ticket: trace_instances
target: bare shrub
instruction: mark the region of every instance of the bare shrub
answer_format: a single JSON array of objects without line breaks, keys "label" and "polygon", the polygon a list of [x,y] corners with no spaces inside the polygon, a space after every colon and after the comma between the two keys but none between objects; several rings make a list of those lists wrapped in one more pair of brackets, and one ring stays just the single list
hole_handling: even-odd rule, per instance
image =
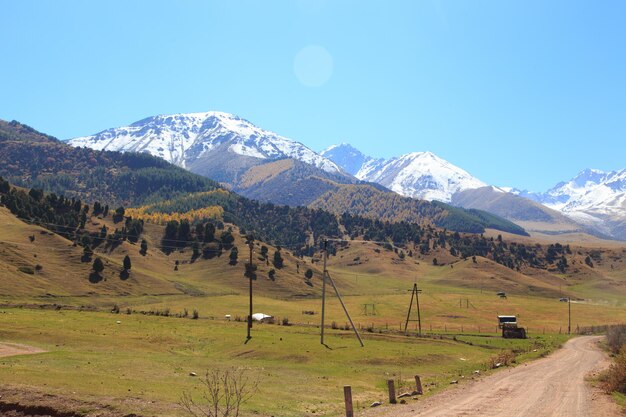
[{"label": "bare shrub", "polygon": [[497,368],[501,366],[507,366],[515,362],[516,355],[513,351],[507,350],[502,352],[488,359],[487,366],[488,368],[493,369]]},{"label": "bare shrub", "polygon": [[626,342],[626,325],[615,325],[608,327],[606,336],[608,345],[610,349],[613,353],[617,354]]},{"label": "bare shrub", "polygon": [[605,391],[609,393],[615,392],[626,393],[626,346],[624,346],[616,357],[614,362],[611,366],[600,378],[603,383]]},{"label": "bare shrub", "polygon": [[251,398],[258,390],[259,383],[258,379],[252,378],[248,375],[248,370],[241,368],[229,368],[224,370],[207,370],[204,377],[199,380],[202,386],[202,404],[197,403],[187,391],[183,392],[180,402],[181,407],[190,415],[196,417],[239,417],[241,405]]}]

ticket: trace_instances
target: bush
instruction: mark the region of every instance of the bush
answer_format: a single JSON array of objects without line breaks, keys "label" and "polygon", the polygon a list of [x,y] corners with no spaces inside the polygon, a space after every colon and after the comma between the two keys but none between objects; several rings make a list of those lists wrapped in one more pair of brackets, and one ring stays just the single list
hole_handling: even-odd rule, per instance
[{"label": "bush", "polygon": [[17,269],[21,272],[31,275],[32,275],[36,272],[35,271],[32,267],[28,266],[22,266]]},{"label": "bush", "polygon": [[192,315],[192,319],[196,320],[197,319],[199,318],[199,314],[197,310],[195,309],[194,308]]},{"label": "bush", "polygon": [[249,377],[249,370],[241,368],[231,368],[224,370],[215,369],[207,371],[204,377],[199,380],[201,384],[200,388],[201,396],[203,399],[203,403],[198,403],[193,399],[198,395],[192,395],[186,391],[182,394],[180,405],[187,414],[196,417],[236,417],[240,415],[240,409],[241,405],[251,398],[257,392],[259,384],[259,379]]},{"label": "bush", "polygon": [[619,353],[622,348],[626,342],[626,325],[616,325],[614,326],[609,326],[607,330],[607,334],[606,336],[609,349],[615,354]]},{"label": "bush", "polygon": [[618,392],[625,394],[626,392],[626,346],[623,346],[615,359],[615,362],[603,376],[604,388],[607,393]]}]

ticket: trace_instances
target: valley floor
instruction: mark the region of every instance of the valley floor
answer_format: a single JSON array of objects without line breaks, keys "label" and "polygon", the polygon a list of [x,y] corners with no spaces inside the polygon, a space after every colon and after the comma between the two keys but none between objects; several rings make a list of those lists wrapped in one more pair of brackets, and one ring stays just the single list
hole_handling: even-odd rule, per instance
[{"label": "valley floor", "polygon": [[218,367],[243,367],[261,382],[258,393],[245,405],[246,413],[261,416],[332,416],[340,414],[343,406],[343,385],[352,385],[356,408],[361,413],[374,401],[384,401],[386,379],[394,378],[400,391],[411,390],[414,374],[420,374],[425,382],[427,395],[448,387],[450,380],[464,377],[471,380],[474,371],[488,372],[502,350],[514,352],[518,363],[543,355],[559,346],[568,337],[557,335],[540,335],[527,340],[506,340],[491,336],[435,335],[424,339],[394,334],[364,332],[365,347],[361,348],[350,331],[328,329],[326,340],[329,348],[320,345],[318,328],[312,326],[254,325],[252,339],[245,344],[245,323],[214,320],[118,314],[88,311],[0,308],[0,339],[5,343],[27,344],[46,352],[0,358],[0,377],[4,402],[37,401],[41,399],[60,399],[58,403],[70,408],[67,412],[80,411],[91,416],[99,416],[103,409],[120,416],[132,413],[155,416],[184,416],[179,402],[184,391],[200,398],[199,380],[206,370]]}]

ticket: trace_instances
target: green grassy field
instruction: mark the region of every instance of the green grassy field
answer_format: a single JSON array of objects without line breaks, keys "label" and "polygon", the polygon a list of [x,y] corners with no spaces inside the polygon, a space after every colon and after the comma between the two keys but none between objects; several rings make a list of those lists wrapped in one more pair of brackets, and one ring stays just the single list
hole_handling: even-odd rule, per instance
[{"label": "green grassy field", "polygon": [[[228,265],[227,255],[190,262],[190,250],[165,255],[156,249],[162,229],[147,224],[148,254],[141,257],[138,246],[125,242],[112,251],[95,250],[106,262],[102,280],[94,284],[88,280],[90,264],[80,262],[81,250],[70,242],[21,222],[0,208],[0,280],[0,341],[31,345],[48,351],[41,354],[0,358],[0,379],[5,387],[16,387],[18,392],[51,394],[83,401],[109,405],[124,412],[162,416],[183,415],[177,403],[185,390],[199,396],[198,377],[190,377],[190,371],[202,375],[206,370],[233,366],[246,368],[261,381],[260,391],[246,406],[247,413],[264,416],[335,416],[342,411],[342,386],[351,384],[356,405],[361,408],[386,397],[385,380],[392,378],[410,392],[414,374],[420,374],[428,385],[427,394],[445,388],[451,381],[471,378],[475,370],[486,371],[494,362],[510,361],[512,351],[518,362],[544,355],[567,339],[568,305],[558,301],[560,295],[572,297],[572,330],[586,326],[626,322],[626,282],[623,277],[622,249],[614,249],[591,270],[572,254],[572,272],[564,274],[540,270],[513,271],[484,258],[461,260],[442,253],[403,259],[372,244],[352,243],[329,259],[329,269],[366,344],[362,349],[350,331],[328,328],[328,349],[320,345],[321,278],[320,263],[309,258],[297,259],[284,249],[285,267],[277,271],[275,280],[268,279],[269,266],[254,255],[259,268],[255,283],[254,311],[275,316],[277,324],[254,325],[252,340],[245,345],[245,322],[248,309],[248,281],[243,276],[243,259],[247,251],[240,235],[235,233],[242,260],[235,266]],[[517,314],[520,324],[529,330],[529,340],[504,340],[497,335],[497,314]],[[402,334],[414,280],[419,283],[423,338],[415,337],[416,322],[411,322],[409,337]],[[329,287],[326,324],[343,327],[348,323],[337,299]],[[134,261],[129,280],[119,278],[122,257],[128,254]],[[140,314],[144,312],[178,314],[198,310],[200,320]],[[22,274],[20,266],[43,266],[36,274]],[[304,281],[304,271],[310,267],[315,274],[309,285]],[[110,220],[91,219],[94,230]],[[496,291],[506,291],[508,298],[497,297]],[[279,325],[285,317],[293,326]],[[110,313],[116,305],[123,314]],[[77,311],[82,305],[95,311]],[[434,255],[442,265],[433,265]]]},{"label": "green grassy field", "polygon": [[523,341],[507,341],[491,337],[464,337],[459,340],[409,337],[364,332],[365,347],[361,348],[350,332],[328,329],[327,348],[320,345],[318,328],[261,324],[254,326],[252,339],[245,345],[245,324],[218,320],[195,320],[178,318],[89,312],[22,309],[0,309],[0,340],[30,344],[48,351],[41,354],[0,358],[0,380],[6,383],[87,400],[113,404],[122,411],[159,415],[182,415],[177,405],[183,391],[198,394],[198,379],[190,376],[190,372],[201,374],[209,369],[233,366],[248,368],[261,382],[259,391],[246,406],[247,411],[262,415],[298,416],[309,415],[334,415],[340,413],[343,385],[352,385],[355,400],[361,408],[385,397],[385,380],[394,379],[404,384],[403,390],[412,390],[413,375],[420,374],[425,383],[435,383],[428,391],[441,389],[454,380],[471,377],[474,370],[486,371],[491,358],[498,355],[500,349],[514,350],[519,354],[518,361],[534,357],[554,348],[565,340],[565,336],[543,336]]}]

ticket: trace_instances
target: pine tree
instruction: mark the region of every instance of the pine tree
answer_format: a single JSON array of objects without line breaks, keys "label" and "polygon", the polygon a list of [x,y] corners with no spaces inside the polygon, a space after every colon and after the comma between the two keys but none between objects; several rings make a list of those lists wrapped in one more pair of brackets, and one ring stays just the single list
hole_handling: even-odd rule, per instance
[{"label": "pine tree", "polygon": [[192,246],[192,258],[193,260],[197,259],[200,255],[201,254],[200,249],[200,245],[197,239],[194,239]]},{"label": "pine tree", "polygon": [[104,270],[104,265],[101,259],[102,258],[97,257],[94,261],[92,267],[92,268],[95,272],[99,274],[100,273]]},{"label": "pine tree", "polygon": [[273,263],[275,267],[275,268],[280,269],[283,267],[283,259],[280,252],[280,249],[277,249],[274,254],[274,259]]},{"label": "pine tree", "polygon": [[146,239],[142,239],[140,247],[140,254],[145,255],[147,252],[148,247],[148,243],[147,243]]},{"label": "pine tree", "polygon": [[232,265],[233,265],[237,264],[238,254],[238,250],[236,246],[234,246],[231,250],[229,257],[230,261],[228,262]]},{"label": "pine tree", "polygon": [[127,255],[126,255],[123,260],[123,267],[125,271],[129,271],[131,268],[131,260],[129,256]]},{"label": "pine tree", "polygon": [[204,235],[204,242],[209,243],[207,242],[212,242],[215,238],[215,226],[213,223],[209,222],[205,224]]}]

